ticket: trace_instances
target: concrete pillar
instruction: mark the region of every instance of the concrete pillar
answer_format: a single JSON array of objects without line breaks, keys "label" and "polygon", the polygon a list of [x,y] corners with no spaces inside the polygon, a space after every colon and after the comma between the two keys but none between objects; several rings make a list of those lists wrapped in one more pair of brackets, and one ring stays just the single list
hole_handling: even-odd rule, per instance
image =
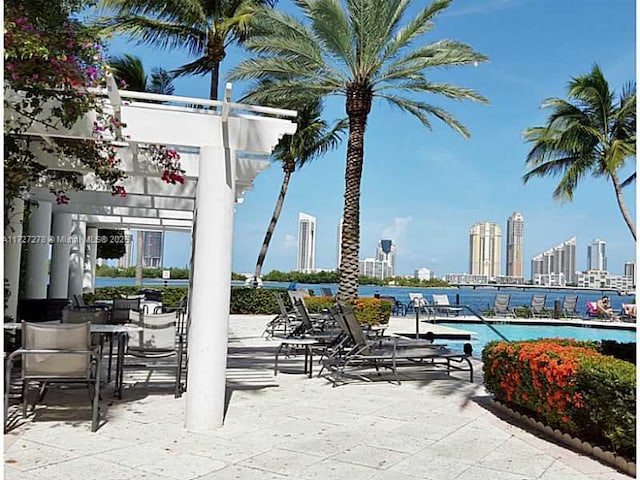
[{"label": "concrete pillar", "polygon": [[4,256],[4,278],[8,283],[8,292],[9,296],[5,299],[7,306],[4,315],[17,321],[17,305],[19,293],[20,269],[20,262],[22,247],[22,242],[24,210],[24,201],[20,199],[16,199],[13,203],[13,210],[9,214],[9,224],[5,229]]},{"label": "concrete pillar", "polygon": [[37,206],[32,204],[30,211],[29,226],[28,235],[25,242],[27,249],[26,282],[25,285],[25,297],[32,299],[43,299],[47,298],[47,286],[49,251],[49,238],[50,234],[52,206],[51,202],[39,201]]},{"label": "concrete pillar", "polygon": [[74,215],[72,223],[72,238],[69,263],[68,296],[81,295],[82,291],[84,267],[85,249],[85,244],[86,222],[78,220],[78,215]]},{"label": "concrete pillar", "polygon": [[185,426],[190,431],[209,431],[222,426],[224,415],[229,309],[230,299],[234,204],[235,160],[221,147],[204,146],[200,150],[199,177],[196,201],[197,217],[193,246],[192,290],[190,296],[190,311],[191,321],[188,345],[189,363]]},{"label": "concrete pillar", "polygon": [[69,263],[71,246],[72,215],[68,213],[57,212],[53,214],[52,225],[52,248],[51,253],[50,284],[48,294],[48,298],[68,298]]},{"label": "concrete pillar", "polygon": [[86,230],[86,250],[84,262],[84,271],[82,288],[83,292],[94,292],[95,284],[95,273],[97,257],[98,227],[88,227]]}]

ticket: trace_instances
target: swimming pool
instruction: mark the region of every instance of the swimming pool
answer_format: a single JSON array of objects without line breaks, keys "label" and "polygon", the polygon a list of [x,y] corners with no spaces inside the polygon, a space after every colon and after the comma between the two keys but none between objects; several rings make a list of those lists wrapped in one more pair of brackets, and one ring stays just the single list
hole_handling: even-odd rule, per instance
[{"label": "swimming pool", "polygon": [[[636,342],[636,331],[620,330],[608,328],[598,328],[571,326],[547,325],[518,325],[500,324],[492,326],[510,340],[521,340],[543,338],[573,338],[579,340],[615,340],[619,342]],[[492,340],[500,340],[499,336],[486,325],[473,323],[438,323],[441,325],[462,330],[476,332],[477,338],[471,341],[473,348],[473,356],[479,358],[485,345]],[[454,342],[447,341],[451,346],[455,348]]]}]

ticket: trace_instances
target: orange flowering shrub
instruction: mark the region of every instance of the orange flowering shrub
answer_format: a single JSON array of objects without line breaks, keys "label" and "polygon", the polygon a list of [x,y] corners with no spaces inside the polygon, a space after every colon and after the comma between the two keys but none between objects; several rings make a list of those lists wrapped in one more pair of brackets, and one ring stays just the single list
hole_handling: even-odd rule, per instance
[{"label": "orange flowering shrub", "polygon": [[507,342],[491,342],[482,351],[485,387],[499,400],[531,415],[552,427],[614,450],[631,456],[635,455],[635,365],[597,353],[594,343],[555,339],[546,339],[535,341]]}]

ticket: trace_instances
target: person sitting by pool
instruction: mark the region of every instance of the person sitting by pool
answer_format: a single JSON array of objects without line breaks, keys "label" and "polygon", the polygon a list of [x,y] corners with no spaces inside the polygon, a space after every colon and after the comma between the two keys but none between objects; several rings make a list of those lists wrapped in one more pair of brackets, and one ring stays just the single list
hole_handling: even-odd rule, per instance
[{"label": "person sitting by pool", "polygon": [[609,297],[605,295],[600,299],[596,303],[596,307],[598,312],[608,318],[615,320],[616,319],[614,315],[613,310],[611,307]]},{"label": "person sitting by pool", "polygon": [[632,318],[636,318],[636,304],[624,304],[623,302],[622,306],[623,314],[627,316]]}]

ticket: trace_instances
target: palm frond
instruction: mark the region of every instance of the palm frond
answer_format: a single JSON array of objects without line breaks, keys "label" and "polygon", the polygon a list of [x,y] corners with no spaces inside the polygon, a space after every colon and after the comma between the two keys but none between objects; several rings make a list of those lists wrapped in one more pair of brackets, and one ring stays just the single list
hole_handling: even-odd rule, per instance
[{"label": "palm frond", "polygon": [[161,68],[153,68],[148,86],[148,92],[166,95],[173,95],[175,88],[173,84],[174,76],[169,72]]},{"label": "palm frond", "polygon": [[114,32],[127,34],[133,39],[143,44],[153,45],[162,49],[186,48],[190,55],[199,55],[206,51],[207,41],[207,34],[197,28],[141,16],[132,15],[130,16],[117,17],[107,20],[104,31],[109,32]]},{"label": "palm frond", "polygon": [[148,78],[141,60],[139,57],[129,54],[124,54],[123,56],[110,58],[109,67],[118,83],[124,83],[123,88],[144,93],[147,89]]},{"label": "palm frond", "polygon": [[416,39],[432,30],[434,26],[432,20],[436,14],[450,6],[451,0],[436,0],[426,7],[413,19],[409,23],[399,30],[387,45],[384,51],[380,62],[383,63],[394,57],[400,50],[409,46]]},{"label": "palm frond", "polygon": [[394,95],[388,94],[382,94],[378,96],[388,101],[393,105],[404,111],[410,113],[420,120],[423,125],[429,129],[432,129],[428,117],[433,116],[437,118],[464,137],[469,138],[470,134],[464,125],[463,125],[449,113],[442,109],[425,103]]},{"label": "palm frond", "polygon": [[634,172],[626,179],[622,182],[620,186],[623,188],[627,187],[628,186],[636,181],[636,172]]},{"label": "palm frond", "polygon": [[398,83],[391,83],[378,88],[374,88],[374,92],[378,92],[393,89],[404,90],[419,93],[429,93],[442,95],[448,98],[459,100],[471,100],[486,104],[488,103],[488,99],[477,92],[471,89],[446,83],[429,82],[423,79],[417,79],[415,80],[405,81]]}]

